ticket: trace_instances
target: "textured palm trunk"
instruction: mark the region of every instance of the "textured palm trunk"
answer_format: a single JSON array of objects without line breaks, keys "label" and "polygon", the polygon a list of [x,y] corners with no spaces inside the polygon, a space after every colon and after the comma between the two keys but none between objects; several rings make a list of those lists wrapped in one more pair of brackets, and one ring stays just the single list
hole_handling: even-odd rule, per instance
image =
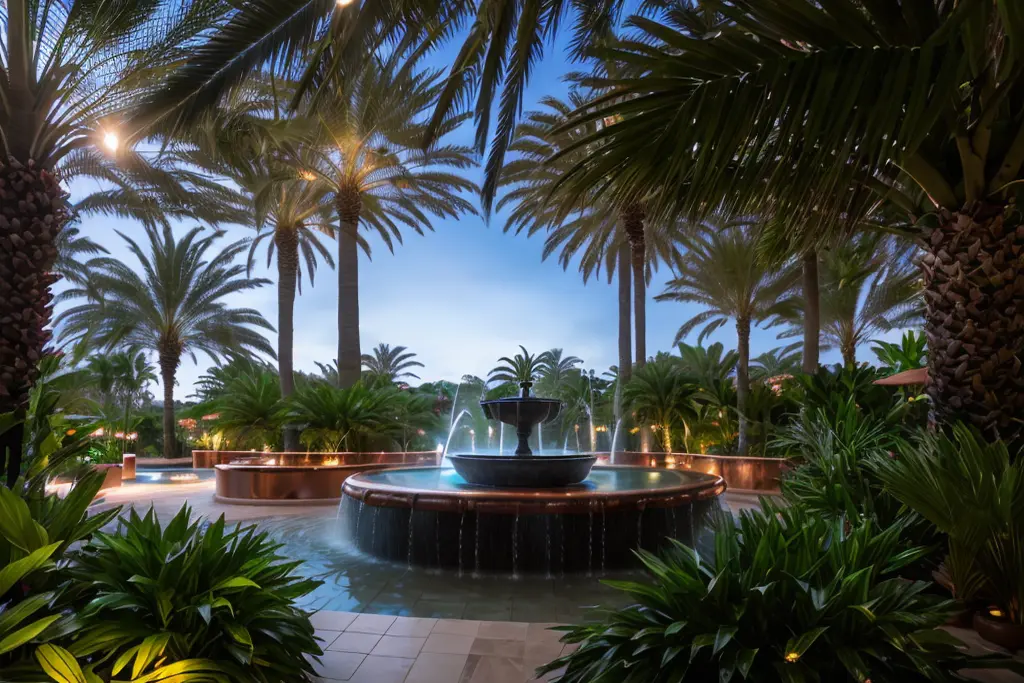
[{"label": "textured palm trunk", "polygon": [[[631,376],[631,332],[630,328],[631,318],[630,287],[630,254],[627,245],[622,245],[619,249],[617,261],[618,283],[618,373],[614,400],[616,419],[621,421],[624,417],[623,391]],[[612,450],[619,444],[612,444]]]},{"label": "textured palm trunk", "polygon": [[338,237],[338,257],[337,261],[339,293],[338,310],[338,367],[339,387],[350,387],[359,381],[361,368],[361,357],[359,323],[358,258],[358,245],[357,234],[362,201],[357,190],[347,190],[339,193],[337,203],[340,225]]},{"label": "textured palm trunk", "polygon": [[803,293],[805,301],[805,312],[802,369],[804,373],[811,374],[816,373],[819,367],[820,345],[820,302],[819,279],[819,260],[817,251],[809,250],[804,255],[802,259]]},{"label": "textured palm trunk", "polygon": [[[47,328],[52,314],[52,295],[50,289],[57,279],[50,271],[57,256],[55,242],[68,217],[63,194],[54,176],[30,162],[23,164],[12,159],[0,167],[0,413],[13,413],[18,420],[23,419],[27,410],[30,389],[38,377],[38,364],[51,335]],[[8,480],[11,485],[21,469],[21,430],[12,430],[0,438],[0,451],[7,454]]]},{"label": "textured palm trunk", "polygon": [[174,388],[176,372],[181,356],[167,349],[158,351],[158,364],[160,368],[163,387],[163,398],[164,402],[162,415],[163,427],[163,458],[177,458],[177,450],[175,430]]},{"label": "textured palm trunk", "polygon": [[740,455],[746,455],[749,450],[749,421],[746,414],[748,399],[750,391],[749,370],[750,352],[750,337],[751,325],[749,319],[738,318],[736,322],[738,359],[737,364],[737,401],[738,423],[738,445],[737,450]]},{"label": "textured palm trunk", "polygon": [[841,346],[841,353],[844,365],[852,367],[856,365],[856,344],[851,342],[844,342]]},{"label": "textured palm trunk", "polygon": [[[292,395],[294,391],[294,370],[293,366],[294,344],[294,309],[299,259],[297,226],[280,226],[275,232],[274,238],[277,250],[278,280],[278,353],[280,384],[282,399]],[[283,429],[283,448],[286,452],[299,450],[299,431],[294,425],[286,425]]]},{"label": "textured palm trunk", "polygon": [[1024,374],[1021,369],[1024,352],[1024,268],[1020,267],[1024,252],[1024,228],[1016,212],[1001,204],[979,203],[957,212],[939,211],[939,227],[925,230],[922,266],[924,274],[929,373],[926,387],[937,421],[945,426],[961,420],[980,429],[988,438],[1005,440],[1014,448],[1024,445]]},{"label": "textured palm trunk", "polygon": [[[623,211],[622,218],[630,249],[633,291],[633,306],[635,349],[635,362],[638,369],[644,366],[646,361],[646,246],[644,222],[646,217],[642,203],[632,203]],[[649,426],[643,424],[640,429],[640,452],[647,452],[651,451],[652,434]]]}]

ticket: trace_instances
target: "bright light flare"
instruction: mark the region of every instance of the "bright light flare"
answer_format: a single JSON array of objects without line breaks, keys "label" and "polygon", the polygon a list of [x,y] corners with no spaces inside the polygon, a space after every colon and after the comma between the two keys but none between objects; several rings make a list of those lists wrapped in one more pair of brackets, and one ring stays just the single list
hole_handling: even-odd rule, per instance
[{"label": "bright light flare", "polygon": [[118,150],[120,142],[118,135],[110,130],[104,133],[102,142],[104,147],[111,152],[115,152]]},{"label": "bright light flare", "polygon": [[339,8],[343,8],[348,6],[352,4],[355,0],[336,0],[336,3]]}]

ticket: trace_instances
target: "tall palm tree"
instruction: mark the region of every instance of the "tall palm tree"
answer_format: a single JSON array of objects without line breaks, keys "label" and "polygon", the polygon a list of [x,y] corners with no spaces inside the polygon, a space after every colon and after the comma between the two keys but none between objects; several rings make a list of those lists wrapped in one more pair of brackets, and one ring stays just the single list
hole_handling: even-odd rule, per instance
[{"label": "tall palm tree", "polygon": [[560,250],[559,261],[565,269],[577,258],[585,282],[605,267],[609,281],[618,273],[618,366],[623,372],[621,387],[627,382],[634,363],[630,319],[634,319],[636,365],[642,366],[646,358],[646,329],[645,314],[647,284],[654,269],[671,258],[677,226],[674,222],[658,223],[646,222],[642,206],[634,201],[618,204],[608,201],[606,193],[594,191],[581,200],[567,201],[558,189],[564,175],[580,157],[590,153],[588,147],[575,147],[578,141],[601,130],[598,121],[572,127],[565,126],[573,110],[588,106],[588,99],[574,90],[566,102],[550,96],[542,100],[543,109],[529,113],[517,128],[510,149],[516,156],[502,167],[500,188],[504,189],[496,208],[511,209],[504,230],[533,235],[541,231],[548,233],[543,253],[543,259]]},{"label": "tall palm tree", "polygon": [[[186,5],[174,0],[105,4],[102,8],[80,3],[11,0],[4,5],[0,44],[4,57],[0,66],[0,181],[0,315],[7,333],[0,337],[0,413],[13,413],[20,420],[27,408],[29,391],[38,374],[38,363],[49,340],[52,297],[50,288],[57,276],[53,269],[60,232],[72,215],[57,177],[68,178],[62,170],[68,157],[77,150],[106,143],[109,148],[120,147],[116,127],[121,116],[141,99],[162,86],[162,73],[202,31],[206,31],[224,6],[216,0],[197,0]],[[23,429],[19,426],[0,435],[0,453],[8,452],[8,480],[18,477]]]},{"label": "tall palm tree", "polygon": [[[911,259],[913,247],[879,232],[858,234],[838,246],[823,253],[821,267],[823,289],[820,301],[822,321],[822,342],[839,348],[845,365],[856,365],[856,349],[881,333],[918,324],[922,319],[923,308],[920,296],[920,276]],[[785,313],[795,327],[801,324],[804,301],[795,299],[793,308]],[[791,335],[799,334],[799,329],[794,329]]]},{"label": "tall palm tree", "polygon": [[123,429],[125,433],[131,431],[131,411],[149,383],[157,380],[154,366],[150,364],[146,354],[143,350],[131,348],[111,355],[116,375],[116,385],[122,395],[124,403],[123,420]]},{"label": "tall palm tree", "polygon": [[[261,246],[265,247],[268,268],[276,257],[278,310],[278,335],[277,352],[281,395],[287,397],[294,393],[294,314],[296,294],[301,294],[303,270],[312,286],[320,259],[333,269],[335,262],[320,236],[335,237],[333,196],[328,187],[300,169],[314,162],[307,147],[287,143],[299,138],[307,123],[298,118],[280,119],[279,89],[257,81],[201,121],[175,152],[188,163],[214,172],[231,180],[243,192],[252,223],[258,232],[250,247],[249,262],[251,268],[255,253]],[[286,427],[284,431],[284,450],[293,451],[300,447],[296,429]]]},{"label": "tall palm tree", "polygon": [[397,51],[385,62],[371,61],[366,67],[337,83],[327,83],[311,114],[322,123],[313,144],[320,154],[306,171],[331,191],[340,223],[338,233],[338,358],[340,386],[350,386],[359,380],[360,368],[358,254],[360,247],[369,257],[370,247],[360,229],[373,231],[391,250],[402,241],[402,226],[421,234],[432,229],[433,218],[453,218],[465,213],[476,214],[475,206],[463,195],[477,191],[475,184],[456,172],[474,165],[473,155],[468,147],[440,142],[442,138],[460,125],[465,116],[453,116],[446,119],[437,142],[424,149],[421,144],[427,130],[422,118],[435,102],[441,87],[437,73],[417,70],[414,56],[407,63]]},{"label": "tall palm tree", "polygon": [[237,241],[218,251],[212,249],[222,234],[195,228],[176,240],[170,228],[147,227],[147,251],[127,236],[121,235],[139,264],[135,266],[110,257],[95,258],[92,277],[87,288],[71,288],[59,296],[60,301],[85,300],[63,311],[56,320],[64,339],[91,342],[108,348],[128,344],[157,353],[164,396],[163,417],[164,457],[173,457],[175,453],[174,383],[183,354],[188,354],[194,361],[196,352],[204,352],[215,360],[230,353],[256,351],[273,356],[273,347],[258,330],[274,329],[257,310],[229,307],[223,300],[229,295],[254,289],[268,283],[265,279],[247,279],[245,265],[233,261],[249,247],[247,240]]},{"label": "tall palm tree", "polygon": [[390,384],[402,378],[420,379],[418,375],[414,374],[410,369],[425,366],[414,359],[416,354],[410,351],[404,346],[392,346],[382,343],[373,349],[373,354],[362,354],[362,364],[367,373],[383,380]]},{"label": "tall palm tree", "polygon": [[1018,360],[1024,349],[1024,291],[1018,285],[1023,265],[1014,257],[1024,246],[1015,194],[1024,176],[1024,77],[1020,44],[1024,20],[1016,2],[916,2],[912,13],[902,0],[858,1],[764,0],[730,5],[728,20],[715,31],[698,33],[676,25],[667,13],[662,21],[634,18],[642,36],[610,54],[629,72],[610,83],[618,98],[585,118],[630,114],[602,135],[600,153],[583,159],[572,178],[582,195],[604,178],[626,175],[634,182],[662,189],[660,209],[698,216],[720,208],[739,213],[769,212],[791,218],[787,242],[804,248],[826,242],[877,198],[909,215],[908,230],[927,245],[922,264],[930,354],[927,391],[941,421],[966,420],[993,438],[1024,439],[1024,368]]},{"label": "tall palm tree", "polygon": [[562,348],[553,348],[541,355],[543,364],[540,376],[541,381],[548,392],[555,394],[559,388],[574,372],[578,372],[577,367],[583,363],[582,359],[571,355],[565,355]]},{"label": "tall palm tree", "polygon": [[656,300],[701,304],[706,309],[691,318],[678,329],[675,342],[679,343],[694,330],[701,326],[698,343],[733,319],[737,337],[737,410],[739,417],[739,454],[746,455],[748,447],[748,420],[746,414],[746,403],[750,390],[749,369],[751,328],[779,314],[790,306],[790,293],[799,278],[799,271],[790,265],[779,267],[766,266],[759,258],[757,252],[757,236],[751,226],[737,224],[729,225],[710,225],[700,234],[683,240],[684,251],[679,255],[675,269],[678,276],[668,282],[665,292],[657,296]]}]

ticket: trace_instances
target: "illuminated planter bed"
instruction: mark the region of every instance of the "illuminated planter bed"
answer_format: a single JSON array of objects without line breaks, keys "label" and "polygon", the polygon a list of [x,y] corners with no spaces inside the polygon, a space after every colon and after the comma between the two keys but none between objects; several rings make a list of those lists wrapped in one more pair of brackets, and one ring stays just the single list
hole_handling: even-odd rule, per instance
[{"label": "illuminated planter bed", "polygon": [[614,463],[608,452],[598,453],[598,464],[607,465],[645,467],[653,467],[705,473],[722,477],[728,485],[730,491],[739,492],[778,493],[781,476],[788,468],[787,460],[780,458],[751,457],[679,453],[668,454],[662,453],[618,452],[614,453]]},{"label": "illuminated planter bed", "polygon": [[[230,504],[336,504],[341,497],[342,485],[351,474],[395,467],[434,464],[437,458],[436,451],[403,453],[267,454],[255,454],[246,452],[230,454],[232,461],[226,464],[215,464],[215,497],[218,502]],[[218,452],[218,457],[223,457],[226,452]]]},{"label": "illuminated planter bed", "polygon": [[286,452],[229,451],[192,450],[192,467],[196,469],[210,469],[221,464],[270,464],[288,466],[309,466],[367,464],[391,465],[396,464],[437,464],[438,455],[436,451],[385,452]]}]

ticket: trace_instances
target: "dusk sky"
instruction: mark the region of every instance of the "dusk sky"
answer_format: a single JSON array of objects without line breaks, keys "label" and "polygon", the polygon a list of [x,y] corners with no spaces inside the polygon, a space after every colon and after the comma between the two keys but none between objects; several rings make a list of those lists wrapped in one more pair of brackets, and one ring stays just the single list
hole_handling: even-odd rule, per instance
[{"label": "dusk sky", "polygon": [[[504,217],[499,213],[486,222],[477,216],[435,221],[435,231],[422,237],[409,230],[393,256],[379,239],[371,237],[372,261],[361,255],[360,269],[361,343],[364,354],[381,342],[409,347],[426,366],[419,374],[425,380],[458,380],[463,374],[487,375],[500,356],[516,353],[520,344],[535,353],[558,346],[600,373],[617,362],[616,288],[603,276],[584,285],[575,265],[565,272],[554,258],[542,263],[543,235],[530,238],[503,233]],[[313,288],[305,281],[295,311],[295,368],[315,373],[315,360],[327,364],[336,356],[336,272],[321,266]],[[671,350],[677,328],[700,309],[696,306],[652,301],[662,290],[671,273],[663,266],[648,287],[647,354]],[[545,95],[565,97],[568,89],[561,77],[575,67],[565,62],[561,49],[548,49],[544,63],[532,76],[524,107],[529,111]],[[105,246],[115,256],[133,262],[116,230],[145,238],[140,226],[123,220],[94,218],[82,222],[83,233]],[[277,324],[276,287],[271,285],[238,297],[231,303],[256,308],[273,324]],[[191,394],[194,381],[212,362],[203,355],[197,365],[186,358],[178,372],[177,400]],[[752,340],[752,357],[785,343],[776,341],[776,330],[755,330]],[[735,348],[735,330],[730,325],[714,334],[707,343],[721,341],[729,348]],[[252,229],[237,227],[228,229],[224,242],[253,235]],[[254,276],[276,280],[276,271],[266,269],[263,250]],[[427,63],[442,66],[450,62],[456,46],[451,46]],[[72,200],[92,188],[84,182],[71,185]],[[459,133],[458,142],[472,144],[472,128],[466,125]],[[824,354],[822,362],[836,362],[838,354]],[[474,170],[471,174],[478,183],[483,172]],[[862,348],[860,358],[865,361],[870,353]],[[183,221],[182,231],[193,226]],[[697,332],[687,341],[696,343]],[[333,241],[327,245],[335,253]]]}]

